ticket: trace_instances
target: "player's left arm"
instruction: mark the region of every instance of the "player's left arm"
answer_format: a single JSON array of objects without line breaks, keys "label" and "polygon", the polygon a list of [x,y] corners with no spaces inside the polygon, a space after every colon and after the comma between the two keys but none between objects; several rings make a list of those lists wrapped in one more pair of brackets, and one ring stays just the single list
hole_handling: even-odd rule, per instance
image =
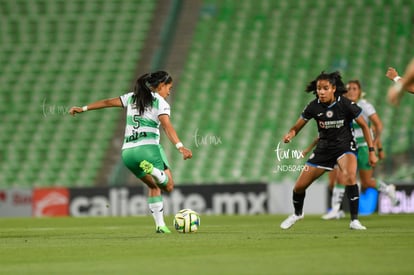
[{"label": "player's left arm", "polygon": [[385,156],[382,145],[381,136],[381,135],[383,131],[383,125],[382,121],[377,113],[372,114],[369,118],[372,123],[372,129],[374,136],[374,143],[377,150],[379,160],[380,159],[381,160],[385,158]]},{"label": "player's left arm", "polygon": [[95,110],[104,108],[115,107],[123,107],[122,100],[118,97],[114,98],[112,98],[100,100],[81,107],[74,106],[70,108],[69,113],[69,114],[74,115],[78,113],[80,113],[91,110]]},{"label": "player's left arm", "polygon": [[378,159],[377,158],[376,153],[375,155],[374,143],[372,139],[369,127],[362,115],[358,116],[355,120],[361,128],[363,132],[364,137],[368,145],[369,149],[369,161],[370,165],[374,167]]},{"label": "player's left arm", "polygon": [[379,143],[381,139],[381,135],[383,131],[383,124],[378,114],[377,113],[373,113],[369,118],[372,123],[373,133],[374,131],[374,145],[378,147],[378,141]]},{"label": "player's left arm", "polygon": [[[381,139],[377,139],[376,142],[377,149],[377,153],[379,160],[381,160],[385,159],[385,152],[384,152],[382,143]],[[375,136],[375,131],[374,134]]]},{"label": "player's left arm", "polygon": [[289,143],[300,131],[306,124],[308,121],[301,117],[300,117],[292,127],[286,135],[284,135],[283,139],[284,143]]}]

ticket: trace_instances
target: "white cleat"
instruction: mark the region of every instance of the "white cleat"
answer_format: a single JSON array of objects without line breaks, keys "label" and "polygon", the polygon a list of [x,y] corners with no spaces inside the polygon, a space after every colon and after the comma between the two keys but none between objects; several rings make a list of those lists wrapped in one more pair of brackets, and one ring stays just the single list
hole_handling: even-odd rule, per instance
[{"label": "white cleat", "polygon": [[396,196],[396,188],[394,184],[389,184],[386,189],[387,196],[389,197],[393,206],[397,206],[401,203],[400,202]]},{"label": "white cleat", "polygon": [[322,216],[323,221],[324,220],[339,219],[346,217],[345,216],[345,212],[342,210],[336,210],[332,209],[327,213]]},{"label": "white cleat", "polygon": [[359,220],[352,220],[350,223],[350,229],[357,230],[366,230],[367,228],[361,224]]},{"label": "white cleat", "polygon": [[280,226],[283,229],[288,229],[294,225],[297,221],[302,219],[304,218],[304,214],[303,213],[299,216],[298,216],[294,214],[291,215],[282,222]]}]

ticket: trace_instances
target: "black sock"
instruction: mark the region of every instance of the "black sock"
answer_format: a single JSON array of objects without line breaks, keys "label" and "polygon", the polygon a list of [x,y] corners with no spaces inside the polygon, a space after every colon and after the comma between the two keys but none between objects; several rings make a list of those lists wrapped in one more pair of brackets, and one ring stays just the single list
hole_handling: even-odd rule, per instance
[{"label": "black sock", "polygon": [[328,188],[328,200],[330,201],[332,197],[333,193],[333,188]]},{"label": "black sock", "polygon": [[304,202],[305,194],[305,192],[301,194],[297,193],[296,194],[293,190],[293,203],[295,211],[295,215],[299,216],[302,215]]},{"label": "black sock", "polygon": [[349,199],[349,205],[350,209],[351,219],[352,220],[358,219],[359,201],[359,191],[358,186],[356,183],[355,185],[351,185],[347,186],[346,187],[347,198]]}]

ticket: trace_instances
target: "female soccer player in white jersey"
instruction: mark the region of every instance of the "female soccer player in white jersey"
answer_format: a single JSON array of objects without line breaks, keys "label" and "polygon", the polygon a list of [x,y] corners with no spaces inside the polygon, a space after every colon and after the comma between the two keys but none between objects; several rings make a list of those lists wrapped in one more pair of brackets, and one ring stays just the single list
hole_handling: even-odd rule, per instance
[{"label": "female soccer player in white jersey", "polygon": [[298,221],[304,218],[303,208],[306,189],[327,170],[332,170],[337,165],[342,172],[342,177],[341,182],[345,184],[349,201],[351,217],[350,229],[363,230],[367,229],[358,221],[359,191],[356,182],[357,159],[356,154],[356,146],[353,135],[352,122],[353,118],[360,125],[369,148],[369,159],[370,165],[374,166],[377,161],[374,146],[367,123],[360,115],[362,111],[357,105],[341,95],[347,92],[339,72],[328,73],[322,72],[316,79],[309,83],[305,92],[313,92],[317,98],[309,103],[305,108],[301,116],[290,130],[283,138],[285,143],[290,142],[306,124],[312,118],[316,120],[319,134],[319,138],[315,149],[310,156],[297,180],[293,189],[293,199],[294,213],[282,222],[280,226],[283,229],[288,229]]},{"label": "female soccer player in white jersey", "polygon": [[[358,155],[357,159],[358,172],[360,179],[362,189],[375,188],[389,197],[393,205],[397,205],[399,203],[395,193],[395,186],[392,184],[387,185],[386,183],[373,177],[373,169],[369,164],[369,150],[361,129],[355,121],[353,123],[355,139],[356,139]],[[379,159],[383,159],[384,157],[381,139],[381,133],[383,129],[383,124],[373,105],[366,100],[362,98],[362,92],[360,80],[350,80],[347,84],[347,92],[343,95],[357,104],[357,105],[363,109],[361,114],[370,127],[374,130],[374,142],[377,149]],[[321,217],[324,219],[337,219],[342,217],[343,215],[340,209],[343,196],[345,191],[343,185],[337,183],[333,188],[333,191],[330,211]]]},{"label": "female soccer player in white jersey", "polygon": [[138,78],[132,91],[119,97],[101,100],[89,104],[82,107],[72,107],[68,112],[73,115],[87,111],[111,107],[121,107],[126,109],[126,122],[124,142],[122,148],[122,158],[126,166],[149,187],[148,198],[149,208],[154,218],[157,233],[169,233],[171,232],[165,224],[163,212],[163,202],[161,193],[161,189],[168,192],[173,191],[174,183],[164,151],[159,142],[160,138],[159,126],[162,126],[169,140],[175,145],[177,149],[183,156],[184,160],[191,158],[192,154],[191,150],[183,146],[175,130],[170,121],[170,107],[165,99],[169,96],[173,85],[171,76],[166,71],[159,71],[143,75]]}]

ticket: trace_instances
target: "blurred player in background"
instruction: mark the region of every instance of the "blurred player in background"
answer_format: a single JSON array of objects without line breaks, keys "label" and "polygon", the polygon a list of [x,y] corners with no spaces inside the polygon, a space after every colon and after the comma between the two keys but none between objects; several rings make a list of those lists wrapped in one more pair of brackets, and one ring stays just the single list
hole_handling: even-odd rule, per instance
[{"label": "blurred player in background", "polygon": [[405,72],[403,77],[399,76],[395,68],[389,67],[386,73],[387,77],[395,82],[395,84],[389,88],[387,96],[389,103],[395,106],[398,105],[404,93],[403,91],[407,91],[410,93],[414,93],[414,60],[413,58],[409,64],[408,64]]},{"label": "blurred player in background", "polygon": [[169,233],[171,232],[165,224],[163,210],[163,201],[161,193],[161,189],[167,192],[171,192],[175,186],[170,169],[163,149],[159,142],[160,138],[159,126],[162,126],[168,138],[182,155],[184,160],[188,159],[192,157],[192,152],[181,143],[175,130],[170,121],[170,107],[165,99],[169,96],[173,84],[171,76],[166,72],[162,71],[158,71],[153,73],[145,74],[138,78],[132,91],[119,97],[100,100],[81,107],[72,107],[68,112],[73,115],[87,111],[111,107],[120,107],[126,109],[126,122],[124,142],[122,148],[122,157],[123,161],[130,171],[143,181],[149,187],[148,198],[148,202],[149,208],[152,213],[156,226],[156,233]]},{"label": "blurred player in background", "polygon": [[[397,205],[400,201],[396,198],[395,185],[391,184],[388,185],[384,182],[373,177],[373,169],[369,164],[369,150],[361,128],[354,120],[353,122],[354,133],[357,146],[357,164],[362,191],[368,188],[374,188],[387,195],[390,199],[393,205]],[[381,135],[383,128],[382,122],[373,105],[366,100],[362,98],[362,92],[361,85],[359,80],[352,80],[347,83],[347,92],[344,96],[356,103],[363,109],[361,114],[373,131],[374,143],[378,153],[378,157],[381,161],[385,157],[381,140]],[[335,180],[332,190],[331,209],[328,213],[322,216],[323,219],[338,219],[344,217],[344,212],[340,209],[345,191],[345,187],[339,182]],[[333,183],[331,179],[329,183]],[[334,177],[339,175],[333,175]]]},{"label": "blurred player in background", "polygon": [[373,142],[371,138],[369,127],[361,115],[362,109],[350,100],[341,96],[347,91],[339,72],[328,73],[322,72],[316,79],[309,83],[305,92],[313,92],[317,98],[309,103],[305,108],[301,116],[290,130],[283,138],[285,143],[290,142],[306,124],[312,118],[316,119],[319,135],[316,148],[310,156],[297,180],[293,189],[293,199],[294,213],[284,220],[280,226],[283,229],[287,229],[294,225],[297,221],[304,218],[303,208],[306,189],[327,170],[333,170],[336,165],[341,171],[341,177],[340,181],[345,184],[350,207],[351,219],[349,227],[356,230],[364,230],[367,228],[362,225],[358,219],[359,197],[359,191],[356,180],[357,163],[356,150],[356,146],[352,131],[352,120],[355,119],[360,126],[369,147],[369,159],[370,165],[374,166],[377,161]]}]

